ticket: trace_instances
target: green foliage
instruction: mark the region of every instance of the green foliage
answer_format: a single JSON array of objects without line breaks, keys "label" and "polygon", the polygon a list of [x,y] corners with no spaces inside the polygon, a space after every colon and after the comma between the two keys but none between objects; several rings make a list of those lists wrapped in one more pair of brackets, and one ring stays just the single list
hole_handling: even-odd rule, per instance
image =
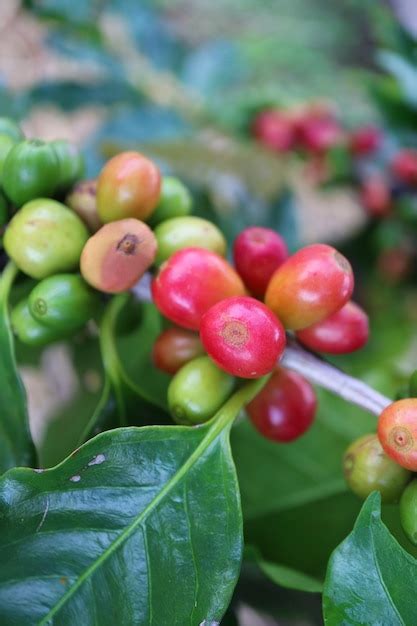
[{"label": "green foliage", "polygon": [[330,560],[325,583],[323,603],[325,623],[329,626],[336,626],[340,624],[355,625],[369,622],[385,624],[402,624],[406,625],[415,623],[416,616],[415,595],[417,591],[416,578],[417,561],[413,558],[397,543],[381,520],[380,511],[380,496],[375,493],[369,496],[362,509],[352,532],[335,551]]}]

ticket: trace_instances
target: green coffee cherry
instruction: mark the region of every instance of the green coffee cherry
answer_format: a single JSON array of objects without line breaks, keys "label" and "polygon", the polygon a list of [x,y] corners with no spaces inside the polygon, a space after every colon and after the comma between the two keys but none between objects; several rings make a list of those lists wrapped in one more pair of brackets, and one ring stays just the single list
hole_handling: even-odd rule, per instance
[{"label": "green coffee cherry", "polygon": [[168,388],[168,404],[173,420],[180,424],[191,425],[203,423],[212,417],[227,399],[232,392],[234,384],[234,378],[220,369],[206,355],[194,359],[182,367],[174,376]]},{"label": "green coffee cherry", "polygon": [[50,143],[57,156],[59,164],[59,179],[57,187],[58,191],[66,191],[71,188],[73,184],[79,180],[83,175],[85,166],[83,157],[75,145],[66,140],[55,140]]},{"label": "green coffee cherry", "polygon": [[40,323],[32,317],[29,308],[27,298],[16,305],[11,314],[11,322],[12,328],[15,334],[21,342],[30,346],[43,346],[63,338],[68,334],[46,326]]},{"label": "green coffee cherry", "polygon": [[99,297],[97,292],[93,291],[79,275],[71,274],[58,274],[45,279],[38,283],[29,295],[29,308],[32,315],[37,321],[51,328],[59,330],[67,330],[80,328],[95,315],[99,305]]},{"label": "green coffee cherry", "polygon": [[383,503],[397,501],[410,477],[410,472],[400,466],[385,454],[376,434],[368,434],[354,441],[345,452],[343,464],[346,482],[352,491],[361,499],[365,499],[374,490],[380,491]]},{"label": "green coffee cherry", "polygon": [[400,502],[400,516],[401,524],[405,533],[411,542],[415,545],[417,545],[417,479],[413,479],[403,492]]},{"label": "green coffee cherry", "polygon": [[49,144],[39,140],[25,140],[12,147],[5,160],[2,173],[3,187],[8,198],[18,207],[35,198],[53,196],[60,179],[60,165],[53,147]]},{"label": "green coffee cherry", "polygon": [[168,176],[163,178],[161,188],[161,193],[159,202],[149,221],[153,227],[166,220],[175,217],[185,216],[190,214],[192,206],[192,198],[190,193],[181,181],[174,177]]},{"label": "green coffee cherry", "polygon": [[0,134],[0,184],[2,183],[3,171],[4,163],[7,156],[12,148],[16,143],[16,141],[8,135],[4,134]]},{"label": "green coffee cherry", "polygon": [[25,204],[15,215],[10,222],[4,237],[4,246],[7,253],[21,271],[34,278],[41,279],[57,273],[75,270],[78,266],[81,252],[89,236],[87,228],[76,214],[59,202],[48,199],[38,199]]},{"label": "green coffee cherry", "polygon": [[156,259],[156,263],[160,264],[167,260],[172,254],[181,249],[191,247],[205,248],[222,256],[225,255],[227,246],[225,238],[219,229],[212,223],[207,220],[198,217],[190,216],[185,217],[178,217],[167,220],[158,225],[154,231],[158,244],[158,250]]},{"label": "green coffee cherry", "polygon": [[24,135],[21,129],[18,124],[17,124],[11,119],[7,117],[0,117],[0,134],[9,136],[14,142],[14,143],[19,142],[24,140]]}]

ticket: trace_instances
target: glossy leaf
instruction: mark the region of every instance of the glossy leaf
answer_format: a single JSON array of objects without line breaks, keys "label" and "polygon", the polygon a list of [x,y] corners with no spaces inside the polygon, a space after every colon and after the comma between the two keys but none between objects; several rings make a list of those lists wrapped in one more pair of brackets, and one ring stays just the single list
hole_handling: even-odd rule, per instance
[{"label": "glossy leaf", "polygon": [[9,318],[9,298],[10,290],[18,269],[10,263],[3,272],[0,281],[0,350],[1,354],[0,367],[0,473],[16,465],[33,465],[35,461],[35,453],[29,430],[26,395],[21,379],[18,372],[15,357],[14,340]]},{"label": "glossy leaf", "polygon": [[412,626],[417,620],[416,596],[417,592],[417,561],[398,544],[381,520],[379,493],[375,493],[370,495],[363,506],[352,532],[347,538],[335,551],[330,560],[325,583],[323,603],[325,623],[328,626],[367,624],[396,625]]},{"label": "glossy leaf", "polygon": [[238,487],[228,439],[229,427],[242,406],[258,391],[262,382],[256,381],[241,389],[223,407],[211,422],[200,428],[172,426],[117,429],[99,435],[54,469],[41,473],[21,469],[9,471],[0,485],[0,622],[12,626],[59,624],[73,624],[82,614],[83,624],[139,626],[152,623],[183,626],[219,622],[229,603],[240,569],[242,546],[242,525]]}]

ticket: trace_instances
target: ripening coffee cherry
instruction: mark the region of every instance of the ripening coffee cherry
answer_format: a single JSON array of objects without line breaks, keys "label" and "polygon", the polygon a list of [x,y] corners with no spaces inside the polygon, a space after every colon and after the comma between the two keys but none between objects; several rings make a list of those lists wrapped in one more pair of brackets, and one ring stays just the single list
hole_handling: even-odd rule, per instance
[{"label": "ripening coffee cherry", "polygon": [[155,305],[164,316],[181,327],[195,330],[199,329],[202,316],[211,306],[228,297],[245,294],[245,287],[239,276],[226,260],[211,251],[200,248],[186,248],[175,253],[161,268],[157,276],[152,283],[152,294]]},{"label": "ripening coffee cherry", "polygon": [[86,225],[91,232],[96,232],[102,225],[97,213],[96,192],[97,194],[97,180],[95,179],[83,181],[77,184],[67,196],[65,202],[81,219]]},{"label": "ripening coffee cherry", "polygon": [[0,134],[9,136],[15,143],[20,142],[24,140],[24,135],[21,129],[17,123],[13,120],[7,117],[0,117]]},{"label": "ripening coffee cherry", "polygon": [[25,299],[15,306],[11,313],[11,325],[14,333],[21,342],[29,346],[38,347],[44,346],[66,337],[68,332],[49,327],[39,322],[31,315],[27,300]]},{"label": "ripening coffee cherry", "polygon": [[272,229],[260,227],[250,227],[243,230],[235,240],[233,248],[233,255],[235,267],[246,285],[252,294],[258,297],[262,297],[265,293],[267,286],[274,272],[288,257],[288,250],[284,239]]},{"label": "ripening coffee cherry", "polygon": [[417,545],[417,479],[413,479],[405,489],[402,494],[399,507],[401,524],[404,531],[410,541],[415,545]]},{"label": "ripening coffee cherry", "polygon": [[394,175],[399,181],[412,186],[417,185],[417,150],[407,149],[403,149],[396,154],[391,164],[391,168]]},{"label": "ripening coffee cherry", "polygon": [[160,265],[176,252],[182,249],[191,247],[208,249],[222,256],[225,256],[227,246],[225,238],[217,226],[208,220],[199,217],[191,216],[177,217],[164,221],[156,227],[154,231],[158,246],[158,250],[156,259],[156,263]]},{"label": "ripening coffee cherry", "polygon": [[50,143],[57,157],[59,164],[59,177],[57,187],[57,191],[61,192],[66,191],[76,182],[82,177],[85,167],[84,158],[76,146],[67,140],[61,139],[63,140],[55,140]]},{"label": "ripening coffee cherry", "polygon": [[376,434],[368,434],[357,439],[348,447],[344,455],[343,463],[344,475],[349,488],[360,498],[366,499],[371,492],[379,490],[383,502],[388,503],[398,500],[410,478],[410,472],[396,463],[384,452]]},{"label": "ripening coffee cherry", "polygon": [[253,424],[260,434],[273,441],[286,443],[297,439],[309,429],[313,423],[317,404],[316,396],[314,390],[308,381],[297,373],[278,367],[259,394],[247,405],[246,409]]},{"label": "ripening coffee cherry", "polygon": [[99,301],[97,292],[93,291],[79,275],[73,274],[58,274],[40,281],[29,294],[29,308],[32,315],[37,321],[49,327],[59,330],[68,330],[82,327],[86,322],[94,316],[98,309]]},{"label": "ripening coffee cherry", "polygon": [[155,341],[152,355],[155,366],[159,369],[169,374],[174,374],[184,365],[198,356],[204,354],[204,349],[202,345],[198,334],[182,328],[176,327],[170,327],[162,332]]},{"label": "ripening coffee cherry", "polygon": [[81,274],[90,285],[103,292],[110,293],[116,293],[129,290],[143,275],[154,262],[156,254],[156,240],[154,234],[147,225],[139,220],[131,218],[105,224],[88,239],[82,251],[80,263]]},{"label": "ripening coffee cherry", "polygon": [[377,150],[378,150],[382,142],[382,133],[380,129],[374,126],[365,126],[360,128],[359,128],[351,133],[349,139],[349,147],[353,155],[359,157],[365,156],[371,154]]},{"label": "ripening coffee cherry", "polygon": [[245,296],[226,298],[213,306],[201,318],[200,335],[202,343],[209,356],[214,360],[216,364],[227,372],[235,376],[245,378],[257,378],[271,372],[284,351],[286,342],[285,331],[281,323],[269,309],[264,304],[253,298]]},{"label": "ripening coffee cherry", "polygon": [[20,270],[33,278],[41,279],[54,274],[73,270],[78,267],[81,251],[88,238],[88,232],[86,227],[75,213],[62,204],[54,200],[41,198],[27,203],[15,214],[6,230],[4,238],[4,246],[7,253]]},{"label": "ripening coffee cherry", "polygon": [[39,198],[53,196],[59,182],[60,172],[59,161],[51,144],[38,140],[25,140],[12,147],[5,160],[2,174],[4,191],[13,204],[19,207],[31,200]]},{"label": "ripening coffee cherry", "polygon": [[266,147],[277,152],[286,152],[292,149],[295,143],[295,133],[291,118],[282,111],[272,109],[263,111],[257,115],[252,125],[252,135],[261,143]]},{"label": "ripening coffee cherry", "polygon": [[360,191],[360,202],[367,212],[371,217],[380,218],[387,216],[391,212],[392,206],[392,202],[391,191],[387,183],[381,175],[375,175],[363,181]]},{"label": "ripening coffee cherry", "polygon": [[346,258],[332,247],[324,244],[314,244],[303,248],[293,255],[278,268],[270,280],[265,297],[266,304],[279,318],[286,328],[297,330],[306,328],[325,319],[338,310],[348,301],[353,291],[354,281],[352,269]]},{"label": "ripening coffee cherry", "polygon": [[369,322],[367,314],[363,310],[363,309],[353,302],[349,300],[341,309],[324,320],[296,333],[296,335],[300,342],[312,350],[332,354],[339,354],[350,353],[363,347],[367,342],[369,335]]},{"label": "ripening coffee cherry", "polygon": [[192,425],[203,423],[212,417],[232,393],[234,385],[234,378],[220,369],[206,356],[200,356],[187,363],[174,376],[168,388],[168,401],[169,409],[174,420],[179,424]]},{"label": "ripening coffee cherry", "polygon": [[387,454],[397,463],[403,467],[413,471],[417,471],[417,398],[409,398],[396,401],[385,408],[379,417],[378,424],[378,436],[382,446]]},{"label": "ripening coffee cherry", "polygon": [[141,220],[149,219],[157,204],[160,196],[161,176],[158,168],[153,162],[140,153],[130,151],[121,153],[108,161],[100,172],[97,189],[97,209],[100,220],[104,223],[120,220],[126,218],[135,218]]},{"label": "ripening coffee cherry", "polygon": [[162,181],[159,201],[149,220],[149,224],[153,227],[166,220],[176,217],[183,217],[191,214],[192,202],[192,198],[190,193],[183,183],[175,177],[169,176],[164,176]]}]

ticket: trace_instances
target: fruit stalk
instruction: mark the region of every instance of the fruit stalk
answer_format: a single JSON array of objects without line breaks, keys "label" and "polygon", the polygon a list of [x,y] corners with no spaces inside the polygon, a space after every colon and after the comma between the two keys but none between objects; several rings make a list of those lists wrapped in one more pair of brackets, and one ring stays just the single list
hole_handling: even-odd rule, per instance
[{"label": "fruit stalk", "polygon": [[[316,354],[305,349],[293,337],[287,336],[287,345],[280,364],[302,375],[313,384],[317,385],[331,392],[349,402],[356,405],[378,417],[385,407],[392,403],[391,399],[378,392],[364,382],[345,373]],[[147,272],[141,280],[130,290],[138,300],[148,302],[152,300],[150,292],[150,276]]]}]

